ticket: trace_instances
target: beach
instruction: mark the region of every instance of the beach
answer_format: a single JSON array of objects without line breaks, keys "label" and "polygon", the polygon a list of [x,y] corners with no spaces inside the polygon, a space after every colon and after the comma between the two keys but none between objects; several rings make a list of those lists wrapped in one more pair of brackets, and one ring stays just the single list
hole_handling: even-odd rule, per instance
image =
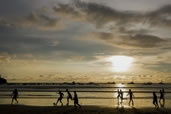
[{"label": "beach", "polygon": [[[160,97],[159,91],[161,88],[165,88],[165,108],[171,108],[170,103],[171,105],[171,84],[153,84],[149,85],[139,84],[72,84],[74,85],[68,84],[31,84],[28,83],[26,84],[17,83],[15,84],[0,85],[0,105],[9,104],[11,103],[11,94],[14,89],[17,88],[19,93],[18,102],[19,100],[19,105],[40,106],[53,106],[53,103],[56,102],[57,98],[59,97],[58,90],[60,90],[64,93],[64,97],[62,101],[65,106],[66,102],[66,96],[67,98],[66,88],[68,88],[71,93],[71,95],[73,95],[73,91],[77,91],[79,102],[82,106],[90,106],[111,107],[117,107],[117,89],[122,89],[124,93],[123,97],[124,97],[123,103],[124,107],[129,107],[128,103],[129,101],[129,96],[127,96],[129,88],[130,90],[131,88],[135,96],[134,100],[134,104],[135,108],[142,108],[146,107],[153,108],[154,106],[152,103],[152,93],[154,90],[157,94],[158,98]],[[69,105],[73,105],[74,101],[72,100],[71,100]],[[16,104],[16,102],[13,103]]]},{"label": "beach", "polygon": [[[0,113],[3,114],[171,114],[171,105],[170,107],[171,100],[171,84],[153,84],[149,85],[143,84],[76,84],[72,85],[68,84],[46,84],[42,85],[36,84],[25,84],[18,83],[14,84],[0,85]],[[152,91],[158,92],[160,88],[165,88],[166,100],[165,106],[164,108],[159,105],[160,109],[156,109],[152,103]],[[76,90],[79,98],[79,102],[82,107],[76,110],[73,105],[73,100],[71,100],[69,106],[66,106],[66,96],[67,98],[66,88],[70,88],[69,89],[72,95],[74,90]],[[135,105],[132,107],[128,105],[128,98],[127,94],[130,87],[133,91],[135,96],[134,101]],[[18,99],[19,103],[14,102],[11,106],[11,98],[10,96],[13,89],[17,88],[19,92],[19,96]],[[117,89],[122,89],[124,92],[124,96],[123,105],[117,105]],[[60,103],[56,106],[52,106],[59,96],[56,92],[60,90],[64,93],[64,97],[62,101],[64,105],[60,107]],[[159,93],[156,94],[159,96]]]},{"label": "beach", "polygon": [[0,110],[1,114],[169,114],[171,113],[171,109],[169,108],[162,108],[158,109],[152,108],[126,108],[108,107],[89,106],[82,106],[82,108],[80,109],[74,109],[74,107],[72,106],[36,106],[18,105],[0,105]]}]

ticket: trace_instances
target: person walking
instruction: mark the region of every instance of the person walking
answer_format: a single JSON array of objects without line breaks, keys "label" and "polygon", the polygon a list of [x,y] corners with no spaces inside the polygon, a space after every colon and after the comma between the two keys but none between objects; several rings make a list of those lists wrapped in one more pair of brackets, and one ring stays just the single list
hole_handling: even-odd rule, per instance
[{"label": "person walking", "polygon": [[17,103],[18,105],[18,99],[17,101],[18,95],[18,90],[16,88],[12,93],[12,99],[11,104],[13,104],[14,99]]},{"label": "person walking", "polygon": [[158,101],[157,96],[155,92],[153,92],[153,103],[155,106],[155,108],[159,108],[158,103]]},{"label": "person walking", "polygon": [[53,104],[55,105],[59,104],[57,103],[60,102],[62,107],[63,105],[62,100],[64,95],[60,90],[58,91],[59,97],[56,103]]},{"label": "person walking", "polygon": [[120,91],[121,90],[117,89],[117,103],[118,107],[120,103]]},{"label": "person walking", "polygon": [[81,108],[81,104],[80,106],[78,98],[76,91],[74,91],[74,106],[76,110],[78,105],[79,107],[80,108]]},{"label": "person walking", "polygon": [[121,107],[123,103],[123,92],[120,88],[120,96],[121,102],[120,100]]},{"label": "person walking", "polygon": [[[165,93],[164,88],[162,88],[159,93],[160,93],[160,97],[159,102],[162,107],[164,107],[165,103]],[[163,102],[161,104],[161,99]]]},{"label": "person walking", "polygon": [[129,91],[127,95],[128,96],[129,94],[129,103],[128,103],[130,107],[130,105],[131,101],[132,102],[132,106],[134,106],[133,96],[134,97],[135,97],[131,89],[129,89]]},{"label": "person walking", "polygon": [[67,100],[67,107],[69,104],[69,100],[72,100],[72,96],[68,89],[66,89],[67,95],[68,93]]}]

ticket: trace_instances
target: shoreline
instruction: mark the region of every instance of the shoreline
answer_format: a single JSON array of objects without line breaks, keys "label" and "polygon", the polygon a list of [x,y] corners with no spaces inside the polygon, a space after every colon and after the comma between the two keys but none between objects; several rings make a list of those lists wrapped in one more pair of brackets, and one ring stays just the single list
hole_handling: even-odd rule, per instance
[{"label": "shoreline", "polygon": [[41,84],[45,85],[43,84],[48,85],[50,84],[51,86],[51,84],[54,85],[66,84],[73,85],[78,85],[76,84],[80,85],[91,84],[89,85],[93,84],[91,85],[96,84],[129,84],[127,85],[136,84],[142,84],[147,85],[158,84],[162,84],[160,85],[165,84],[163,85],[167,84],[165,85],[170,84],[171,84],[171,82],[7,82],[9,83],[0,84],[3,85],[12,85],[19,84],[23,85],[21,84],[26,85],[33,84],[33,85],[37,84],[41,85]]},{"label": "shoreline", "polygon": [[38,106],[20,105],[15,105],[3,104],[5,105],[0,105],[0,112],[3,114],[37,114],[69,114],[67,113],[72,114],[112,114],[110,113],[117,114],[170,114],[171,112],[171,108],[162,108],[158,109],[152,108],[127,108],[129,107],[124,108],[120,108],[114,107],[115,108],[110,107],[96,106],[89,106],[83,105],[81,109],[74,109],[74,107],[72,106]]}]

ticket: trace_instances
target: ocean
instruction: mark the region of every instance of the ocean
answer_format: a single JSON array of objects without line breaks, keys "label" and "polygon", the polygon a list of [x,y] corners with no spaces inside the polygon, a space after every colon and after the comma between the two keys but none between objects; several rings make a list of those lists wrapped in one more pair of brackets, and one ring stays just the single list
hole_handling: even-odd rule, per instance
[{"label": "ocean", "polygon": [[[159,99],[160,94],[159,93],[160,89],[164,88],[165,92],[165,107],[171,107],[171,84],[167,83],[168,84],[155,84],[149,83],[143,84],[145,83],[139,84],[122,84],[102,83],[11,83],[4,85],[0,85],[0,104],[11,104],[11,96],[12,92],[15,88],[18,90],[19,94],[19,99],[18,97],[19,104],[23,105],[44,106],[53,106],[53,103],[56,102],[57,98],[59,97],[58,90],[61,90],[64,94],[64,99],[62,100],[64,105],[66,104],[66,98],[67,96],[66,89],[70,89],[69,90],[73,96],[73,91],[77,91],[77,92],[79,99],[79,103],[82,105],[104,106],[111,107],[118,107],[117,100],[117,89],[121,89],[124,93],[124,97],[123,106],[125,107],[129,107],[128,103],[129,101],[129,96],[127,96],[128,91],[130,88],[133,92],[135,97],[134,100],[134,107],[155,107],[152,103],[152,96],[153,98],[152,92],[156,92]],[[73,101],[70,101],[70,105],[73,105]],[[60,106],[60,102],[58,105]]]}]

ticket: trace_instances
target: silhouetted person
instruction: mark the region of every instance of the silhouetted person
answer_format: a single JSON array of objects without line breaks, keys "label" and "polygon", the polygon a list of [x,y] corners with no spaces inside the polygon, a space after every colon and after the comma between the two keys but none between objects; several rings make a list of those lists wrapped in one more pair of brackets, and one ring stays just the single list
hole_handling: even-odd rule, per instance
[{"label": "silhouetted person", "polygon": [[12,99],[11,104],[13,104],[13,100],[15,100],[17,103],[18,105],[18,99],[17,101],[18,95],[18,90],[16,88],[12,93]]},{"label": "silhouetted person", "polygon": [[[164,94],[165,94],[164,88],[163,87],[160,91],[160,97],[159,102],[162,107],[164,107],[165,103],[165,98]],[[161,103],[161,99],[163,102],[164,103]]]},{"label": "silhouetted person", "polygon": [[56,103],[53,104],[55,105],[59,104],[57,103],[60,102],[62,107],[63,105],[62,100],[64,95],[60,90],[58,91],[59,97]]},{"label": "silhouetted person", "polygon": [[78,105],[81,109],[81,105],[79,104],[78,97],[76,91],[74,91],[74,105],[75,109],[76,109]]},{"label": "silhouetted person", "polygon": [[69,100],[72,100],[72,96],[68,89],[66,89],[67,95],[68,93],[67,100],[67,105],[69,105]]},{"label": "silhouetted person", "polygon": [[120,88],[120,99],[121,99],[120,103],[122,106],[123,102],[123,92]]},{"label": "silhouetted person", "polygon": [[119,104],[120,96],[120,92],[118,88],[117,90],[117,103],[119,106],[120,102]]},{"label": "silhouetted person", "polygon": [[128,96],[129,94],[129,103],[128,103],[130,107],[130,103],[132,102],[132,106],[134,106],[133,96],[134,97],[135,97],[132,91],[131,90],[130,88],[129,91],[127,95]]},{"label": "silhouetted person", "polygon": [[157,96],[155,92],[153,92],[153,103],[157,109],[158,107],[159,109],[158,102]]}]

